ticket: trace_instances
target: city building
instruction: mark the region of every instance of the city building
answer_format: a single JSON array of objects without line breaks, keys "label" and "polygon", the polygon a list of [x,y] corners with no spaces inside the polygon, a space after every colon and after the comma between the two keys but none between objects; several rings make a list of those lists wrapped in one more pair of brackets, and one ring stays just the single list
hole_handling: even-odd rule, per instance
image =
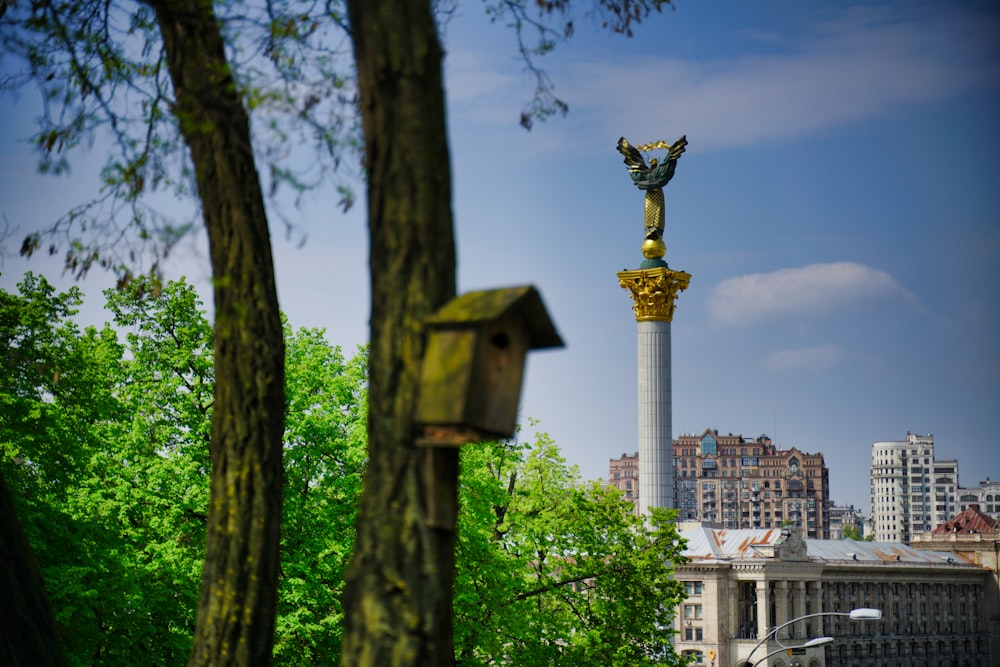
[{"label": "city building", "polygon": [[852,505],[846,507],[836,506],[831,503],[828,512],[830,524],[830,530],[829,539],[834,540],[840,540],[845,538],[845,529],[855,531],[858,536],[862,536],[864,518],[861,512]]},{"label": "city building", "polygon": [[[694,524],[679,525],[689,561],[678,565],[675,573],[687,593],[675,619],[676,649],[697,665],[727,667],[740,664],[753,652],[754,663],[773,651],[776,655],[763,664],[784,667],[938,667],[942,665],[968,667],[998,664],[1000,645],[991,620],[998,615],[992,572],[951,551],[921,550],[902,544],[844,540],[801,539],[798,528],[738,530],[713,529]],[[852,620],[849,615],[853,609],[881,609],[880,620]],[[799,647],[811,638],[833,637],[832,644],[782,651],[782,646]],[[773,629],[800,617],[823,613],[779,628],[777,641],[768,635]]]},{"label": "city building", "polygon": [[[722,435],[711,428],[697,435],[681,435],[673,443],[674,507],[679,508],[679,521],[698,521],[707,526],[732,529],[755,528],[776,528],[787,523],[801,525],[809,538],[826,538],[830,536],[829,502],[829,473],[822,454],[806,454],[797,449],[781,450],[765,434],[751,440],[734,434]],[[623,453],[620,459],[610,459],[607,485],[620,489],[625,498],[637,503],[640,494],[636,477],[642,466],[639,453],[631,455]]]},{"label": "city building", "polygon": [[609,474],[605,485],[616,488],[621,494],[623,498],[633,503],[634,512],[638,512],[639,485],[638,480],[638,452],[631,455],[623,453],[620,459],[610,459]]},{"label": "city building", "polygon": [[[990,573],[992,585],[987,592],[988,609],[1000,610],[1000,520],[981,511],[978,503],[970,503],[958,515],[927,533],[916,534],[911,546],[915,549],[950,553],[956,558],[975,564]],[[990,664],[1000,664],[1000,645],[995,641],[1000,634],[1000,613],[991,613],[985,619],[988,633],[992,640],[990,653],[995,661]]]},{"label": "city building", "polygon": [[871,497],[871,525],[875,541],[910,543],[915,533],[928,532],[957,511],[958,467],[957,461],[939,461],[935,460],[933,435],[922,436],[908,433],[905,441],[879,441],[873,444],[870,479]]},{"label": "city building", "polygon": [[906,440],[875,442],[872,447],[872,457],[870,478],[871,512],[869,523],[875,540],[910,544],[918,534],[930,532],[973,504],[978,505],[988,515],[1000,520],[1000,483],[988,481],[980,482],[978,488],[964,488],[959,485],[959,461],[951,459],[936,459],[933,435],[922,436],[908,433]]},{"label": "city building", "polygon": [[963,511],[975,504],[981,513],[1000,521],[1000,482],[992,481],[988,478],[984,481],[980,481],[977,488],[958,488],[958,511]]},{"label": "city building", "polygon": [[724,435],[711,428],[699,434],[681,435],[673,443],[676,498],[680,521],[693,520],[727,529],[776,528],[788,523],[800,525],[808,538],[829,538],[829,473],[822,454],[807,454],[795,448],[780,450],[766,434],[752,439],[732,434]]}]

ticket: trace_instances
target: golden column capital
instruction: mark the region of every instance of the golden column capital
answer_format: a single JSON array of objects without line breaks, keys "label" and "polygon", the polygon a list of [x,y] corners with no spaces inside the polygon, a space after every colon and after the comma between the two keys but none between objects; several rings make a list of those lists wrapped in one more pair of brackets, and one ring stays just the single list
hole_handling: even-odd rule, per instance
[{"label": "golden column capital", "polygon": [[677,271],[664,267],[622,271],[617,274],[620,286],[630,291],[634,303],[633,308],[637,322],[646,321],[672,321],[677,295],[688,287],[691,274],[681,271]]}]

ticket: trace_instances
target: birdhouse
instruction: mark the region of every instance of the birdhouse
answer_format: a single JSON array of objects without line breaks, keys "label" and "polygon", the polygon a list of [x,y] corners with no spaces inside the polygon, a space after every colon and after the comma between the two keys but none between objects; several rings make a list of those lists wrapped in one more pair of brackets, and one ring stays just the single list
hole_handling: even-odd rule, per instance
[{"label": "birdhouse", "polygon": [[432,446],[460,446],[466,443],[513,436],[526,357],[529,350],[564,346],[536,290],[532,285],[512,288],[472,292],[460,295],[445,305],[425,321],[427,337],[416,417],[422,432],[418,438],[420,444]]}]

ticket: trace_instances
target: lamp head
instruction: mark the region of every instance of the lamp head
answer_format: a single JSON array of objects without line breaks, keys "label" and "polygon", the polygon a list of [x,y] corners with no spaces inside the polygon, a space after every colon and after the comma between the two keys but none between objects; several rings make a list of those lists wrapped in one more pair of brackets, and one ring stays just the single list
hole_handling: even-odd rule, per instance
[{"label": "lamp head", "polygon": [[802,647],[813,647],[820,646],[832,643],[835,639],[833,637],[825,636],[823,637],[818,637],[811,639],[803,644],[802,643]]},{"label": "lamp head", "polygon": [[880,609],[866,608],[858,608],[851,611],[849,615],[852,620],[878,620],[882,618],[882,612]]}]

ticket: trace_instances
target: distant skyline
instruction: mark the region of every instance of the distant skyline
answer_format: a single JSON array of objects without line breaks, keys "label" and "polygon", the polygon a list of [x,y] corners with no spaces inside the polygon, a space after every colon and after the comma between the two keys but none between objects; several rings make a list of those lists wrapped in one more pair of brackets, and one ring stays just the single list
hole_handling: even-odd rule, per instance
[{"label": "distant skyline", "polygon": [[[1000,8],[989,2],[702,2],[679,0],[638,27],[632,40],[606,34],[581,12],[573,39],[540,61],[571,111],[525,131],[516,122],[534,84],[517,60],[513,34],[502,25],[489,25],[479,3],[462,4],[446,31],[446,71],[460,291],[524,284],[536,284],[567,348],[530,354],[521,405],[522,417],[537,419],[586,478],[606,477],[609,459],[637,451],[636,326],[627,293],[617,285],[616,271],[639,267],[643,197],[633,186],[614,146],[621,135],[638,144],[687,135],[689,144],[666,191],[666,262],[692,274],[691,287],[679,297],[673,325],[673,436],[713,428],[752,437],[767,433],[780,448],[823,453],[830,471],[831,500],[867,509],[871,443],[933,433],[938,457],[958,460],[963,487],[1000,475],[1000,457],[993,442],[1000,405],[1000,42]],[[293,326],[320,327],[348,353],[368,339],[368,266],[363,184],[357,183],[358,205],[345,216],[330,191],[306,195],[299,210],[285,211],[297,226],[289,239],[279,218],[273,217],[279,299]],[[15,231],[7,241],[0,284],[10,290],[27,269],[58,279],[59,261],[13,258],[22,236],[95,193],[100,144],[89,156],[71,157],[71,174],[59,179],[34,175],[34,157],[25,143],[37,103],[28,90],[16,101],[0,98],[0,214]],[[199,238],[179,247],[166,267],[167,276],[185,275],[204,289],[209,270]],[[80,286],[96,302],[110,278],[94,271]],[[87,318],[101,320],[88,303]]]}]

